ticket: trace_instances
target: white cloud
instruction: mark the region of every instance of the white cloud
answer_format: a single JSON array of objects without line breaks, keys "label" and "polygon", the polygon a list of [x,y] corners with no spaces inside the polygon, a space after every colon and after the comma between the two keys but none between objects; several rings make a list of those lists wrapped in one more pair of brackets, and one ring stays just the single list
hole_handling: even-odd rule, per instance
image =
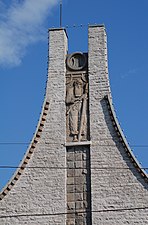
[{"label": "white cloud", "polygon": [[44,22],[47,17],[51,11],[52,7],[57,4],[58,0],[29,0],[13,1],[9,8],[4,7],[4,1],[0,0],[1,11],[0,12],[0,65],[6,65],[15,66],[20,64],[23,56],[24,56],[26,49],[28,45],[38,41],[43,40],[44,26]]}]

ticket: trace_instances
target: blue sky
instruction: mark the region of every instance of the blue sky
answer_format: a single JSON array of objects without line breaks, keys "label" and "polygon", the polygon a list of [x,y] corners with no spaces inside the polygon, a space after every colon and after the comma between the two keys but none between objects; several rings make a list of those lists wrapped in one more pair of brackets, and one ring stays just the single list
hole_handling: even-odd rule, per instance
[{"label": "blue sky", "polygon": [[[31,140],[39,118],[44,97],[47,75],[48,36],[47,32],[49,27],[59,27],[59,0],[0,0],[0,102],[1,106],[0,115],[1,132],[0,139],[0,166],[17,166],[22,158]],[[67,31],[69,39],[69,52],[80,51],[87,52],[87,24],[105,24],[108,38],[108,47],[109,73],[114,105],[118,119],[130,145],[138,160],[142,163],[142,167],[148,167],[148,103],[147,99],[148,93],[148,19],[148,0],[137,0],[78,0],[63,0],[63,27],[67,26]],[[4,186],[14,172],[14,169],[0,169],[0,189]]]}]

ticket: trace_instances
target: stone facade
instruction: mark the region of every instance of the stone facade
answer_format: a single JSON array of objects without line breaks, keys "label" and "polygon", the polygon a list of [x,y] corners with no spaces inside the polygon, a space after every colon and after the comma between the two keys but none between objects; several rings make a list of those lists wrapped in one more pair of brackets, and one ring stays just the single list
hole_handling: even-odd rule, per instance
[{"label": "stone facade", "polygon": [[89,28],[89,50],[88,54],[89,62],[88,61],[89,69],[89,89],[90,103],[89,107],[90,111],[90,135],[92,144],[90,145],[91,171],[91,189],[92,197],[91,201],[92,207],[92,225],[119,225],[129,224],[131,225],[140,224],[144,225],[148,224],[148,185],[147,178],[139,172],[134,165],[134,159],[129,157],[131,152],[126,149],[126,144],[122,143],[118,133],[119,131],[115,128],[110,115],[109,108],[104,97],[106,95],[111,98],[108,76],[107,55],[107,40],[104,26],[97,27],[97,25]]},{"label": "stone facade", "polygon": [[[49,32],[49,59],[48,78],[45,101],[37,129],[32,141],[20,166],[8,184],[2,191],[0,195],[0,225],[66,225],[123,225],[127,224],[134,225],[148,225],[148,177],[140,167],[129,148],[116,119],[112,104],[108,75],[107,50],[107,44],[105,26],[89,26],[88,51],[88,65],[85,60],[79,53],[69,59],[69,65],[67,65],[67,36],[64,29],[51,29]],[[71,92],[74,98],[81,101],[80,106],[71,121],[66,117],[68,108],[66,100],[67,96],[67,85],[71,72],[73,77],[72,88],[69,92]],[[77,81],[74,75],[75,74],[79,75]],[[77,125],[73,125],[73,121],[76,121]],[[70,100],[69,104],[76,104],[74,103]],[[83,73],[88,76],[81,76]],[[72,130],[78,131],[73,133]]]},{"label": "stone facade", "polygon": [[[2,192],[3,199],[0,202],[0,225],[42,225],[62,225],[66,224],[66,217],[67,209],[66,198],[67,194],[66,187],[66,180],[67,174],[66,169],[66,149],[65,145],[66,137],[66,120],[65,113],[66,115],[65,100],[65,78],[66,68],[65,63],[67,52],[67,37],[65,32],[63,29],[50,30],[49,35],[50,44],[49,49],[49,57],[48,78],[45,101],[49,103],[48,109],[45,116],[44,107],[39,125],[42,121],[43,127],[39,138],[38,133],[39,126],[37,129],[37,133],[35,135],[35,142],[33,141],[27,152],[25,158],[27,158],[30,150],[34,147],[33,152],[25,168],[16,183],[12,186],[11,190],[4,188],[4,196]],[[19,175],[17,172],[15,177]],[[43,117],[44,123],[42,120]]]},{"label": "stone facade", "polygon": [[90,150],[88,146],[74,146],[72,147],[68,147],[67,150],[67,203],[67,225],[86,225],[91,224],[91,198],[90,200],[91,195],[90,170]]}]

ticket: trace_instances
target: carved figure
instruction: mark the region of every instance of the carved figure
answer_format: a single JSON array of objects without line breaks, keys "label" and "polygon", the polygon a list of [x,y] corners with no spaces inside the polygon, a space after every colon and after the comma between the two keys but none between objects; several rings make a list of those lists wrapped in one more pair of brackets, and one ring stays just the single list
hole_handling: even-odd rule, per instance
[{"label": "carved figure", "polygon": [[69,117],[69,125],[70,135],[73,136],[73,141],[81,141],[81,136],[85,134],[86,126],[87,122],[86,111],[88,87],[88,84],[84,83],[81,78],[79,78],[77,79],[71,80],[67,85],[66,103],[67,105],[67,114]]}]

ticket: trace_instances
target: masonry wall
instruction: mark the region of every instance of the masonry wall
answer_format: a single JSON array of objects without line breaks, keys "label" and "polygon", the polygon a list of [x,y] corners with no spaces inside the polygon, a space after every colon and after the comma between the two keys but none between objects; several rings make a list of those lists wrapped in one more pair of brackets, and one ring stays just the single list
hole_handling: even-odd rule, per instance
[{"label": "masonry wall", "polygon": [[[49,65],[47,91],[45,101],[49,102],[49,108],[47,113],[43,113],[41,124],[44,124],[43,130],[36,136],[34,141],[35,147],[34,151],[26,167],[17,181],[10,191],[4,190],[8,192],[4,198],[0,202],[0,225],[22,225],[26,224],[31,225],[64,225],[66,222],[66,218],[65,214],[67,209],[66,202],[66,170],[61,168],[66,168],[66,150],[64,146],[66,139],[65,103],[65,75],[66,71],[65,60],[67,52],[67,37],[65,31],[61,29],[62,30],[50,30],[50,34],[49,38],[50,42],[49,51]],[[29,149],[33,149],[33,145],[32,147]],[[11,184],[15,181],[9,183]]]},{"label": "masonry wall", "polygon": [[148,224],[148,189],[147,180],[145,180],[134,166],[121,141],[113,125],[108,106],[104,98],[105,94],[110,96],[110,91],[108,78],[107,57],[107,45],[105,27],[103,26],[93,26],[89,28],[89,73],[90,117],[90,134],[92,143],[90,147],[91,167],[92,167],[91,172],[92,219],[92,225],[117,225],[134,224],[144,225]]},{"label": "masonry wall", "polygon": [[[0,194],[0,225],[62,225],[66,225],[67,215],[67,207],[72,207],[67,204],[69,193],[67,188],[72,179],[72,188],[76,188],[75,177],[70,180],[66,168],[69,162],[68,156],[71,146],[67,150],[67,158],[65,145],[66,139],[66,131],[65,80],[66,68],[65,61],[67,53],[67,37],[64,29],[55,29],[50,30],[49,43],[49,61],[48,78],[45,102],[37,130],[30,146],[19,168],[12,179]],[[107,95],[110,100],[111,97],[108,75],[107,50],[107,44],[105,26],[89,26],[89,50],[88,55],[89,91],[90,139],[90,147],[87,142],[87,151],[89,151],[89,163],[86,169],[89,171],[90,177],[86,185],[84,185],[85,189],[91,191],[91,196],[84,199],[89,199],[89,207],[84,207],[91,213],[90,217],[91,221],[83,223],[89,225],[124,225],[128,224],[133,225],[148,225],[148,185],[146,175],[141,171],[123,140],[117,127],[112,110],[105,97]],[[81,150],[83,145],[81,142],[81,147],[75,143],[75,151],[81,159],[82,154]],[[74,156],[75,162],[75,166],[77,161]],[[82,204],[86,203],[81,199]],[[84,160],[79,162],[84,164]]]}]

